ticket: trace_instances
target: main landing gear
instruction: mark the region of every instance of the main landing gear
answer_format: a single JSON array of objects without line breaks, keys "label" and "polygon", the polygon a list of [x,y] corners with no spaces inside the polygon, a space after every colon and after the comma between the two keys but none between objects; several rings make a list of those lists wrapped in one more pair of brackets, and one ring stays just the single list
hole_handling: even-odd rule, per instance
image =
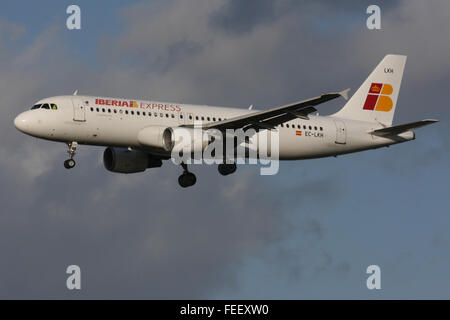
[{"label": "main landing gear", "polygon": [[66,169],[70,169],[74,167],[76,164],[75,160],[73,158],[76,152],[75,152],[78,145],[78,143],[74,141],[70,143],[68,143],[68,145],[69,151],[68,149],[69,156],[70,158],[64,161],[64,166]]},{"label": "main landing gear", "polygon": [[235,163],[229,164],[224,163],[218,165],[218,170],[220,174],[224,176],[234,173],[236,171],[236,167],[237,168]]},{"label": "main landing gear", "polygon": [[186,164],[185,163],[181,163],[181,165],[184,171],[182,172],[184,173],[179,176],[178,181],[181,187],[185,188],[194,185],[196,182],[196,177],[193,173],[189,172]]}]

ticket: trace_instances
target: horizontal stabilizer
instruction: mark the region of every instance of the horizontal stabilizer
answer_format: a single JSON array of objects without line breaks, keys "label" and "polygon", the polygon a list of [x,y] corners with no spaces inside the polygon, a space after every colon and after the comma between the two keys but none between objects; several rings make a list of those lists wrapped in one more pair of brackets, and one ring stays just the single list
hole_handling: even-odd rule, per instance
[{"label": "horizontal stabilizer", "polygon": [[371,134],[373,134],[379,136],[383,136],[396,135],[407,131],[425,126],[433,123],[438,122],[438,120],[428,119],[424,120],[405,124],[378,129],[371,132]]}]

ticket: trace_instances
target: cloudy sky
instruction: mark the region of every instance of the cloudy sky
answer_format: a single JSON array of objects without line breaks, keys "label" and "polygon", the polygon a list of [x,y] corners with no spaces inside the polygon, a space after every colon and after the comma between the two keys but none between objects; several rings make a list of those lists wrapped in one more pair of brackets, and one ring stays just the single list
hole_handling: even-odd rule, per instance
[{"label": "cloudy sky", "polygon": [[[171,0],[167,1],[75,1],[82,10],[82,30],[66,30],[66,8],[74,1],[44,0],[3,2],[0,13],[0,204],[0,298],[288,298],[450,298],[450,217],[449,213],[450,108],[447,97],[450,86],[450,1],[440,0],[377,1],[381,8],[381,30],[366,29],[366,8],[372,1]],[[222,178],[212,166],[194,166],[198,181],[194,187],[181,190],[176,181],[182,169],[167,161],[162,168],[131,175],[112,174],[104,169],[101,160],[103,148],[81,146],[76,156],[78,166],[69,172],[62,166],[66,156],[66,146],[25,136],[13,127],[13,118],[41,98],[78,91],[82,94],[242,107],[252,104],[262,109],[351,87],[355,90],[387,52],[408,55],[394,124],[429,118],[440,119],[440,123],[417,131],[417,140],[388,148],[329,159],[283,162],[277,176],[260,176],[256,166],[239,166],[236,174]],[[80,265],[82,273],[82,290],[76,292],[65,289],[67,265]],[[382,267],[382,291],[366,289],[366,268],[373,263]],[[343,100],[320,105],[321,114],[331,114],[342,106]]]}]

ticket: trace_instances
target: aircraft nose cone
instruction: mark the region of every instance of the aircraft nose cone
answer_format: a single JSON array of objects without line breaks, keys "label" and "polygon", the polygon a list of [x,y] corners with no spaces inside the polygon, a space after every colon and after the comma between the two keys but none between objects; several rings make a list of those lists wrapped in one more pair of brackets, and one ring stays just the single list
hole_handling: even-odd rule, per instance
[{"label": "aircraft nose cone", "polygon": [[20,114],[15,118],[14,123],[15,127],[20,131],[25,132],[29,124],[27,117],[22,113],[23,114]]}]

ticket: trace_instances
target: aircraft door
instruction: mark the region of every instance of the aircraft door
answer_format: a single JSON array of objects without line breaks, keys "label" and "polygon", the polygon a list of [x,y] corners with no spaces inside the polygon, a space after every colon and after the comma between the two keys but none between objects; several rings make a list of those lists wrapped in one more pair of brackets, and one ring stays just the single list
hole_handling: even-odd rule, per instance
[{"label": "aircraft door", "polygon": [[82,122],[86,121],[86,116],[85,118],[86,111],[86,107],[84,103],[81,99],[77,98],[73,98],[72,100],[73,106],[73,120]]},{"label": "aircraft door", "polygon": [[335,143],[338,144],[346,144],[346,127],[344,122],[340,120],[335,120],[336,130],[336,138]]}]

